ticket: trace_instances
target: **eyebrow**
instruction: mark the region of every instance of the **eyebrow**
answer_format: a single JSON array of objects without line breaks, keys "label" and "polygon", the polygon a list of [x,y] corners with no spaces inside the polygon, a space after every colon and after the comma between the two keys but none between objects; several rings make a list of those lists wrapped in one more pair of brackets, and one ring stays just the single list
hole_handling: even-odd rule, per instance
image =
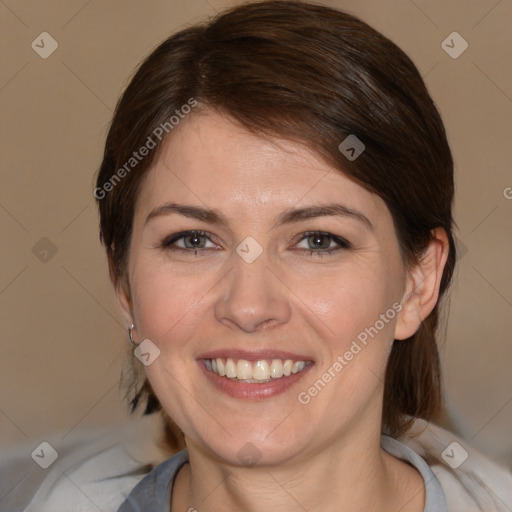
[{"label": "eyebrow", "polygon": [[[273,228],[287,224],[299,222],[317,217],[330,216],[347,217],[359,221],[373,232],[373,226],[368,218],[360,212],[340,204],[331,203],[324,205],[316,205],[299,208],[293,208],[286,210],[278,215]],[[218,210],[190,205],[168,202],[152,210],[145,219],[145,225],[152,219],[156,217],[166,216],[175,213],[211,224],[221,225],[227,227],[229,223],[226,217]]]}]

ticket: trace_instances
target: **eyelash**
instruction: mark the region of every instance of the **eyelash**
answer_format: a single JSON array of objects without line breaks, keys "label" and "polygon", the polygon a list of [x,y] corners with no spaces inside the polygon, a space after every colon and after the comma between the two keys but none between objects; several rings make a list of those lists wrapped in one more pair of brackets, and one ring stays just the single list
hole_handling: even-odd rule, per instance
[{"label": "eyelash", "polygon": [[[350,249],[352,247],[350,243],[343,238],[321,231],[309,231],[302,234],[302,238],[297,243],[297,244],[313,236],[325,237],[333,241],[340,246],[337,248],[324,250],[302,249],[298,249],[301,251],[310,253],[310,256],[316,255],[319,257],[330,256],[342,250]],[[160,245],[160,249],[165,250],[170,250],[174,252],[190,253],[193,249],[196,257],[198,252],[202,250],[202,248],[188,248],[172,247],[176,242],[185,238],[191,235],[196,235],[200,237],[206,237],[209,241],[213,243],[207,232],[200,230],[191,230],[178,233],[166,238]]]}]

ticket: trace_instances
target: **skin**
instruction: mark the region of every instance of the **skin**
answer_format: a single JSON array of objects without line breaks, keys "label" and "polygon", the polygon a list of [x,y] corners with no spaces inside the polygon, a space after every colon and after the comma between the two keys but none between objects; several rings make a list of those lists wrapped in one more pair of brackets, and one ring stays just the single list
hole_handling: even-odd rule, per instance
[{"label": "skin", "polygon": [[[393,340],[409,338],[435,305],[448,249],[445,232],[438,229],[420,264],[407,270],[401,259],[391,216],[383,201],[322,161],[313,151],[290,141],[265,139],[249,133],[226,116],[209,110],[190,115],[175,128],[145,179],[136,204],[127,278],[130,286],[117,282],[117,295],[127,322],[136,324],[135,340],[150,339],[162,353],[145,371],[164,409],[184,431],[190,460],[176,476],[170,507],[175,512],[193,507],[200,512],[241,510],[255,512],[271,509],[282,512],[300,509],[322,511],[342,510],[353,511],[423,511],[425,494],[422,476],[411,466],[380,450],[383,380],[387,359]],[[273,349],[308,355],[316,365],[291,389],[271,399],[245,400],[222,394],[206,378],[195,359],[203,352],[220,348]],[[307,390],[343,354],[361,331],[373,325],[397,301],[404,307],[306,406],[297,400],[298,393]],[[275,217],[287,209],[329,203],[339,203],[366,216],[373,228],[352,216],[322,216],[274,228]],[[211,224],[175,213],[147,218],[152,211],[169,201],[216,209],[227,218],[227,226]],[[313,237],[304,238],[307,231],[322,231],[348,240],[351,246],[322,257]],[[204,230],[209,238],[199,236],[197,256],[189,238],[176,241],[174,246],[189,252],[175,252],[161,243],[171,235],[187,230]],[[237,254],[236,247],[249,235],[262,247],[263,253],[250,265]],[[260,458],[253,467],[244,466],[237,454],[248,441],[256,447]],[[318,242],[323,250],[339,247],[335,240],[325,237]]]}]

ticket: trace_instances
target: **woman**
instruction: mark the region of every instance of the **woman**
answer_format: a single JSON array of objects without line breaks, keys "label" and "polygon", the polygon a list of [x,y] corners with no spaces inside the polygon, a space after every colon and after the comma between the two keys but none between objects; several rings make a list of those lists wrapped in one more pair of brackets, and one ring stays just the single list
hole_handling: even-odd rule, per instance
[{"label": "woman", "polygon": [[247,4],[223,13],[207,24],[187,28],[163,42],[141,65],[116,108],[94,194],[99,204],[101,237],[107,252],[111,276],[134,348],[134,363],[145,371],[143,382],[131,382],[133,409],[143,403],[147,414],[163,409],[170,444],[181,450],[147,474],[122,502],[119,511],[303,510],[392,511],[510,510],[509,475],[499,471],[503,485],[494,489],[485,475],[464,473],[467,452],[458,442],[421,456],[404,443],[435,417],[440,408],[441,394],[436,335],[440,303],[450,283],[456,259],[452,230],[453,164],[441,119],[416,68],[402,50],[363,22],[345,13],[306,3],[273,1]]}]

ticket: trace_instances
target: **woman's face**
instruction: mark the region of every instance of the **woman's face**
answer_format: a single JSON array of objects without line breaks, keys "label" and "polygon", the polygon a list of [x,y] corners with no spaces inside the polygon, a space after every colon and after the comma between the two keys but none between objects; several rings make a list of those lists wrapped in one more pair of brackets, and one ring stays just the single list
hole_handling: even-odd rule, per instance
[{"label": "woman's face", "polygon": [[[130,299],[118,291],[125,311],[135,322],[137,342],[149,338],[161,354],[145,368],[152,386],[164,408],[187,435],[189,446],[233,464],[282,462],[304,458],[328,446],[381,434],[382,387],[387,357],[394,338],[399,305],[404,295],[406,275],[390,213],[382,200],[324,163],[311,151],[288,141],[272,142],[246,132],[227,117],[211,112],[191,115],[174,130],[144,182],[136,205],[129,261]],[[211,360],[219,357],[228,375],[260,381],[242,382],[210,371]],[[188,231],[195,231],[181,238],[175,235]],[[337,207],[320,212],[328,205]],[[190,209],[179,213],[177,207]]]}]

